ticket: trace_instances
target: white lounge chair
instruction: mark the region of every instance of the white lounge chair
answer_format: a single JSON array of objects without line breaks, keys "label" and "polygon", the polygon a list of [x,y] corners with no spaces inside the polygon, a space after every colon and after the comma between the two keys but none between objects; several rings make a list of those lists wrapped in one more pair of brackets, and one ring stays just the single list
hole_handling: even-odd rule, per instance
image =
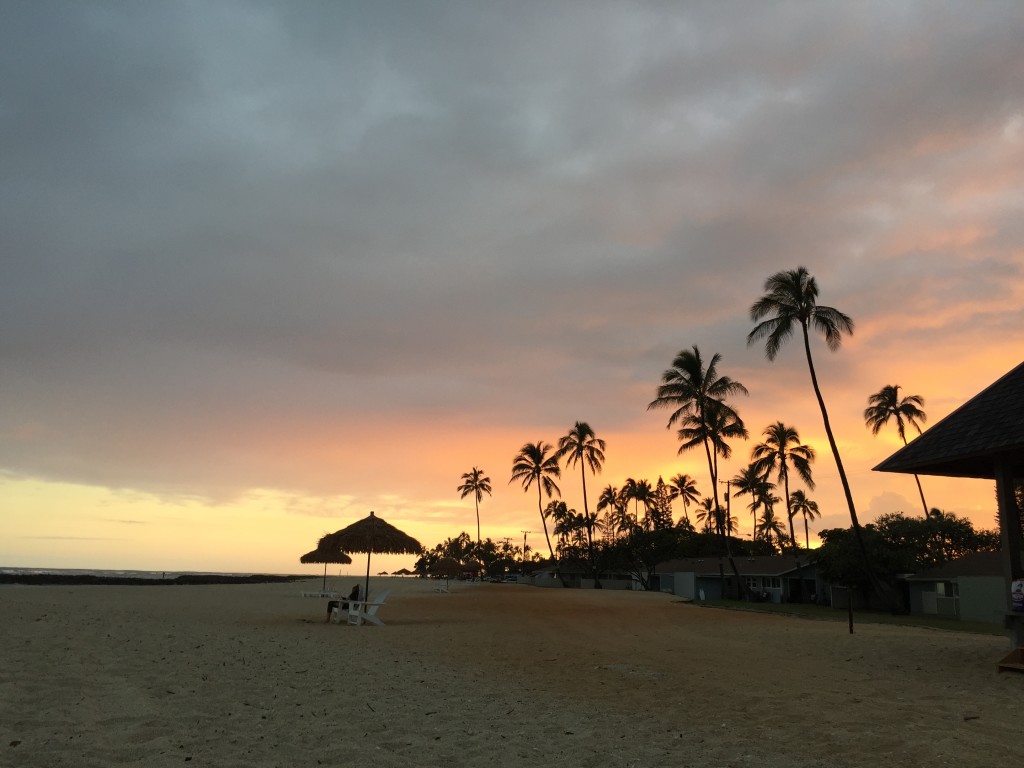
[{"label": "white lounge chair", "polygon": [[[383,605],[390,590],[386,590],[375,596],[373,600],[367,601],[352,600],[348,602],[348,624],[359,625],[363,623],[369,623],[379,626],[383,626],[383,622],[376,616],[378,609]],[[333,622],[340,623],[341,619],[341,611],[336,607],[331,617]]]},{"label": "white lounge chair", "polygon": [[317,598],[338,599],[338,593],[334,591],[302,591],[302,597],[307,598]]}]

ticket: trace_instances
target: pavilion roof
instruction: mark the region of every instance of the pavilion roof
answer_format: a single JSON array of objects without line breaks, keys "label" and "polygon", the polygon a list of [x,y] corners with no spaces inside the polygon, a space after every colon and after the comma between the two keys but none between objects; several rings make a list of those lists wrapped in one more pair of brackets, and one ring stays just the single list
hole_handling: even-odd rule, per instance
[{"label": "pavilion roof", "polygon": [[1024,476],[1024,362],[1016,367],[874,468],[876,471],[993,479],[997,459],[1008,463],[1016,476]]}]

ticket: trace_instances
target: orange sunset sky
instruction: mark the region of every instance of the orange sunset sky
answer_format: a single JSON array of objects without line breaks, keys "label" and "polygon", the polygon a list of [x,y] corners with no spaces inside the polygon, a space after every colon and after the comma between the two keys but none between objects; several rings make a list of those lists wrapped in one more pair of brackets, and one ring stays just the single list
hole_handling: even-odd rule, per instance
[{"label": "orange sunset sky", "polygon": [[[0,567],[320,572],[297,561],[323,535],[374,511],[429,546],[475,527],[472,499],[458,499],[460,475],[479,465],[495,488],[481,509],[483,535],[544,548],[535,495],[508,483],[512,458],[526,441],[554,442],[580,419],[608,443],[603,474],[588,480],[592,502],[603,485],[689,472],[710,493],[702,453],[679,456],[666,411],[647,411],[662,372],[680,349],[696,345],[751,392],[733,402],[752,434],[721,470],[734,476],[769,422],[785,421],[818,451],[813,493],[824,515],[812,530],[850,524],[798,340],[771,362],[747,342],[750,306],[772,272],[806,265],[820,285],[819,302],[850,314],[857,328],[835,354],[813,341],[818,373],[863,522],[893,511],[921,514],[912,477],[870,471],[901,444],[893,428],[873,438],[862,419],[868,395],[891,383],[923,398],[931,425],[1024,359],[1024,8],[1013,3],[342,3],[53,3],[0,7],[0,56],[8,83],[0,102],[0,132],[5,154],[0,245]],[[928,504],[994,526],[994,488],[991,482],[921,477]],[[560,481],[568,506],[582,508],[578,469]],[[374,570],[412,566],[413,557],[381,557]],[[751,529],[743,497],[734,506],[742,533]]]}]

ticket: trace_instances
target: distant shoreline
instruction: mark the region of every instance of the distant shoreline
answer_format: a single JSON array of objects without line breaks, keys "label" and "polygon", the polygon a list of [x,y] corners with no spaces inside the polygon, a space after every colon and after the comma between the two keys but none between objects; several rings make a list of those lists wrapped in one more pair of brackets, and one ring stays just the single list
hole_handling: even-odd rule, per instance
[{"label": "distant shoreline", "polygon": [[78,574],[0,573],[0,584],[43,585],[163,586],[174,585],[246,584],[279,583],[307,580],[315,577],[307,575],[272,575],[268,574],[238,575],[212,574],[181,574],[168,578],[148,578],[117,576],[107,576],[92,574]]}]

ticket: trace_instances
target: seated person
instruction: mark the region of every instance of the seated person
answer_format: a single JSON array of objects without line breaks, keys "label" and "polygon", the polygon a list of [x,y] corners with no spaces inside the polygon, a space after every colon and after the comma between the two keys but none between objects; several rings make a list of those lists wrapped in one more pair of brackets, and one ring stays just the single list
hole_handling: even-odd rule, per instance
[{"label": "seated person", "polygon": [[[349,603],[336,600],[332,600],[328,602],[327,611],[327,620],[330,621],[333,609],[340,605],[340,611],[346,611],[349,607]],[[361,598],[361,584],[356,584],[351,591],[346,599],[348,601],[359,601]]]}]

